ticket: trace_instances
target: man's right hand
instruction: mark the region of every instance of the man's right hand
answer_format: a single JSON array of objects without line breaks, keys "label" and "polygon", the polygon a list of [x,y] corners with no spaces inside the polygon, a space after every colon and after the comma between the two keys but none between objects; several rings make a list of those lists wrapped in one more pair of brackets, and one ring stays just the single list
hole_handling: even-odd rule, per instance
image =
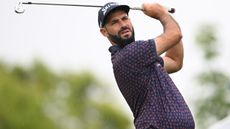
[{"label": "man's right hand", "polygon": [[161,5],[157,3],[145,3],[142,5],[143,11],[144,13],[149,16],[156,19],[161,20],[164,16],[169,15],[168,10],[164,7]]}]

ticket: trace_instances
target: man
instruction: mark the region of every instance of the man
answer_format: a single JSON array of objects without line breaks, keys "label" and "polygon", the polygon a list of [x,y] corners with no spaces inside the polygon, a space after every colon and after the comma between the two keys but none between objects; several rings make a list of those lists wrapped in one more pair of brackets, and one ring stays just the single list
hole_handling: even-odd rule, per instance
[{"label": "man", "polygon": [[[98,12],[98,23],[100,28],[100,32],[109,40],[112,45],[109,49],[112,56],[112,61],[115,78],[120,90],[133,113],[134,118],[134,122],[136,129],[194,129],[195,127],[193,117],[185,101],[168,74],[179,71],[182,68],[183,58],[182,34],[179,26],[164,7],[157,3],[147,4],[143,4],[143,12],[148,16],[160,21],[163,27],[163,33],[157,37],[147,40],[135,41],[133,27],[128,15],[130,8],[126,5],[121,5],[111,2],[104,5]],[[164,58],[159,56],[164,53]]]}]

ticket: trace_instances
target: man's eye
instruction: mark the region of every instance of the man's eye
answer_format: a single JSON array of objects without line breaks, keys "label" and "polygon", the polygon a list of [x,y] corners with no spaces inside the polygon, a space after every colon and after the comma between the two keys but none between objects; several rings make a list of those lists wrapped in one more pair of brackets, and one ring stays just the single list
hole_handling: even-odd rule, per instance
[{"label": "man's eye", "polygon": [[121,19],[126,20],[130,18],[127,16],[125,16]]},{"label": "man's eye", "polygon": [[112,25],[117,23],[117,20],[113,20],[111,23]]}]

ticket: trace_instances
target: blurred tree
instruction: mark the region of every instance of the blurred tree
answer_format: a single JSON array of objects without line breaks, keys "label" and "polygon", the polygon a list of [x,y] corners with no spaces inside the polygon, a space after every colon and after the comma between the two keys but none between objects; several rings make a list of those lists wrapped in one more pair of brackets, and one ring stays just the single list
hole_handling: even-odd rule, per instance
[{"label": "blurred tree", "polygon": [[78,74],[70,72],[63,72],[60,74],[56,74],[52,72],[39,61],[35,61],[31,68],[25,68],[21,66],[9,66],[0,61],[0,129],[128,129],[131,123],[130,120],[116,104],[104,85],[97,80],[89,71],[83,71]]},{"label": "blurred tree", "polygon": [[220,63],[225,63],[223,62],[219,62],[217,61],[219,53],[218,49],[221,44],[218,44],[218,41],[216,32],[217,32],[215,27],[214,29],[214,25],[209,24],[205,24],[200,27],[200,29],[197,34],[196,38],[196,42],[198,46],[200,48],[203,55],[203,66],[205,66],[201,72],[196,76],[196,80],[198,81],[199,85],[203,86],[202,90],[202,94],[199,98],[196,103],[196,114],[197,124],[199,128],[204,129],[205,129],[210,125],[219,120],[220,120],[229,115],[230,111],[230,80],[228,76],[227,75],[226,71],[222,71],[219,67]]}]

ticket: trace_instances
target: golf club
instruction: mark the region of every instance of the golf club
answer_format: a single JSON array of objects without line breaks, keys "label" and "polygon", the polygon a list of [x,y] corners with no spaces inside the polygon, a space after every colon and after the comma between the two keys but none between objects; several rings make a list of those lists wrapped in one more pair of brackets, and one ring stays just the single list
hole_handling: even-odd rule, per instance
[{"label": "golf club", "polygon": [[[71,4],[55,3],[46,3],[30,2],[19,2],[17,6],[15,8],[15,12],[19,14],[21,14],[25,12],[25,7],[24,9],[23,5],[45,5],[60,6],[69,6],[84,7],[93,7],[100,8],[103,6],[99,5],[91,5],[75,4]],[[173,8],[164,7],[168,10],[169,13],[175,13],[175,9]],[[143,10],[142,7],[130,7],[130,9],[135,10]]]}]

